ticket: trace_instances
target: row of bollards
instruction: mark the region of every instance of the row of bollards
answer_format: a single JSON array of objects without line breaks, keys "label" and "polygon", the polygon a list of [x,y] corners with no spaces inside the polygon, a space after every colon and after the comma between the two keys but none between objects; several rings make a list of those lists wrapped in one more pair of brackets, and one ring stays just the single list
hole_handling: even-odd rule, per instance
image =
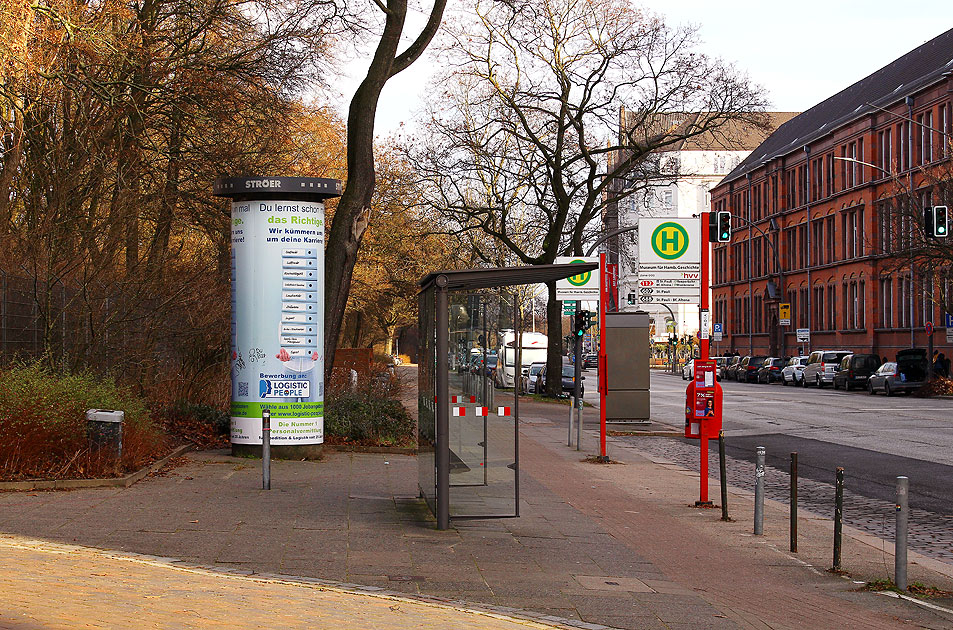
[{"label": "row of bollards", "polygon": [[[895,565],[895,584],[901,590],[908,590],[907,568],[908,506],[909,480],[906,476],[898,476],[896,490]],[[843,527],[843,512],[845,469],[837,466],[835,473],[833,560],[832,570],[841,570]],[[756,449],[755,477],[754,535],[764,535],[765,456],[766,448],[759,445]],[[798,453],[793,451],[790,455],[790,551],[797,553],[798,531],[797,520],[798,498]],[[724,451],[724,439],[720,436],[721,477],[725,480]],[[726,507],[727,499],[723,485],[722,501],[723,507],[723,520],[728,520]]]}]

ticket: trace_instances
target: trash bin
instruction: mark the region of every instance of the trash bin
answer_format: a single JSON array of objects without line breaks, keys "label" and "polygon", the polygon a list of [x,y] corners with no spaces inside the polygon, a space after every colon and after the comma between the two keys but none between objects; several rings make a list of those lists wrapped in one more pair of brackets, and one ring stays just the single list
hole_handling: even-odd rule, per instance
[{"label": "trash bin", "polygon": [[87,427],[87,434],[91,452],[96,452],[105,448],[115,453],[116,459],[120,459],[122,454],[122,440],[124,417],[124,411],[101,409],[91,409],[86,411]]}]

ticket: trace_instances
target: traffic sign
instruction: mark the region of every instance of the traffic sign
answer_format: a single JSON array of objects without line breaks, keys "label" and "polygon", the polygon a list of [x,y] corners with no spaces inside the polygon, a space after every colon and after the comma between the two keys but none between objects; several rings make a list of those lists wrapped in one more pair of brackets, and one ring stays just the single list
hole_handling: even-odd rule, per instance
[{"label": "traffic sign", "polygon": [[679,265],[689,265],[700,266],[701,256],[700,219],[672,217],[670,218],[640,218],[639,223],[639,234],[644,236],[640,239],[639,250],[639,267],[652,265],[656,271],[696,271],[690,268],[680,268]]},{"label": "traffic sign", "polygon": [[934,332],[934,325],[932,321],[928,321],[925,325],[925,331],[927,336],[931,336]]},{"label": "traffic sign", "polygon": [[790,303],[780,303],[779,306],[779,325],[783,326],[787,326],[791,325],[791,321],[790,317],[791,307]]},{"label": "traffic sign", "polygon": [[953,314],[949,313],[945,313],[945,317],[946,339],[947,343],[953,343]]},{"label": "traffic sign", "polygon": [[796,330],[797,340],[798,343],[810,343],[810,329],[804,328],[800,328]]},{"label": "traffic sign", "polygon": [[[598,301],[600,297],[600,274],[598,269],[593,271],[588,271],[556,281],[556,300],[585,300]],[[599,263],[599,257],[557,257],[555,263],[560,264]]]}]

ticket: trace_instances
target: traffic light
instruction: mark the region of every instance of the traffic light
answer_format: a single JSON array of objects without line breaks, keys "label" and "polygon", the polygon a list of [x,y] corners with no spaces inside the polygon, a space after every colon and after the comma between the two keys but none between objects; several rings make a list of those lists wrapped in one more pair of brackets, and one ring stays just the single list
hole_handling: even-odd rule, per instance
[{"label": "traffic light", "polygon": [[716,213],[716,232],[714,241],[719,242],[726,242],[730,241],[731,233],[731,213],[727,211],[719,211]]},{"label": "traffic light", "polygon": [[582,337],[591,324],[590,319],[590,313],[584,309],[576,312],[575,325],[575,336]]},{"label": "traffic light", "polygon": [[947,206],[932,206],[924,209],[924,228],[927,237],[936,238],[946,238],[949,234],[949,212]]}]

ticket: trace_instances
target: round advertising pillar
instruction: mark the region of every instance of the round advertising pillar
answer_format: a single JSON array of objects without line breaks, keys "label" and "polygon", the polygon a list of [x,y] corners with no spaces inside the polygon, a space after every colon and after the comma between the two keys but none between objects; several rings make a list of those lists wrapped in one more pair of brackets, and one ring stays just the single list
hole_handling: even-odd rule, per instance
[{"label": "round advertising pillar", "polygon": [[231,198],[231,442],[233,455],[261,455],[263,409],[271,411],[271,451],[274,458],[320,458],[324,440],[324,252],[325,221],[324,200],[341,195],[341,181],[322,177],[224,177],[213,184],[213,195]]}]

